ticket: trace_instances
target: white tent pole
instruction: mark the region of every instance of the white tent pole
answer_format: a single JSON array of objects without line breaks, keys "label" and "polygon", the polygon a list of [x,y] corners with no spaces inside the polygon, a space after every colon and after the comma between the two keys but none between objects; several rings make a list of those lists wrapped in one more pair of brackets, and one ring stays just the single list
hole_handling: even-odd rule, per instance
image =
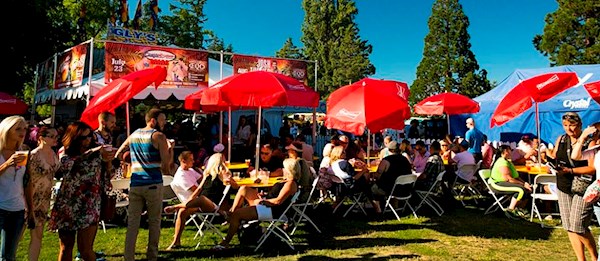
[{"label": "white tent pole", "polygon": [[228,158],[230,161],[231,162],[232,155],[231,152],[232,147],[231,136],[231,117],[232,119],[231,112],[231,106],[228,106],[228,134],[227,138],[228,146]]},{"label": "white tent pole", "polygon": [[[54,92],[55,87],[54,83],[53,83],[51,95],[52,95],[51,98],[52,111],[51,116],[51,126],[54,127],[55,125],[56,104],[55,91]],[[54,57],[54,72],[53,79],[56,79],[57,69],[57,54],[55,54]]]},{"label": "white tent pole", "polygon": [[258,119],[259,117],[258,126],[258,130],[256,142],[255,161],[255,168],[258,174],[258,168],[260,157],[259,152],[260,154],[260,141],[261,131],[262,114],[261,116],[262,110],[262,106],[259,105],[258,112]]},{"label": "white tent pole", "polygon": [[[223,112],[221,111],[218,113],[220,114],[220,118],[219,123],[220,123],[219,128],[219,143],[222,143],[223,141]],[[223,78],[223,51],[221,51],[220,56],[220,80],[224,79]],[[230,154],[228,154],[229,160],[230,158]],[[231,153],[230,151],[227,152]],[[228,146],[230,146],[229,144]]]},{"label": "white tent pole", "polygon": [[89,61],[89,66],[88,85],[88,94],[86,100],[86,106],[89,105],[90,100],[92,93],[91,94],[92,86],[93,65],[93,50],[94,52],[93,43],[93,38],[94,40],[93,36],[90,40],[90,53],[88,54],[90,58]]},{"label": "white tent pole", "polygon": [[35,96],[36,96],[39,82],[38,83],[39,79],[39,64],[36,64],[36,67],[34,75],[35,75],[34,80],[34,90],[33,101],[31,109],[31,113],[30,120],[31,123],[36,125],[38,124],[35,120],[36,107]]},{"label": "white tent pole", "polygon": [[[316,116],[316,108],[314,108],[313,111],[313,130],[312,135],[313,139],[312,140],[312,144],[313,148],[316,148],[316,142],[317,144],[316,137],[316,123],[317,125]],[[314,88],[315,92],[318,92],[317,83],[318,85],[318,60],[315,60],[315,67],[314,71],[315,75],[314,84]],[[316,105],[319,106],[319,105],[320,104]]]}]

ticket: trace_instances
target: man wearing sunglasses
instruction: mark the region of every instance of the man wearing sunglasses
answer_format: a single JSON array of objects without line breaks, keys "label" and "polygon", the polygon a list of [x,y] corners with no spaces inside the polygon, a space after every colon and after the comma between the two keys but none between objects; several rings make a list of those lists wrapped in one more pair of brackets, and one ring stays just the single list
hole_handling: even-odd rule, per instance
[{"label": "man wearing sunglasses", "polygon": [[[273,156],[273,148],[269,144],[261,145],[260,152],[259,169],[265,169],[270,171],[270,176],[283,176],[283,170],[282,172],[283,164],[283,159]],[[248,173],[254,170],[254,166],[250,166],[248,169]]]}]

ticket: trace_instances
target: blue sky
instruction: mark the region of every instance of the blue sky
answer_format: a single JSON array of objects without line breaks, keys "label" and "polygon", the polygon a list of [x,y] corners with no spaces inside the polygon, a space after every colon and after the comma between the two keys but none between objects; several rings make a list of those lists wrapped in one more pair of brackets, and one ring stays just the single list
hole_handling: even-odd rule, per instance
[{"label": "blue sky", "polygon": [[[471,37],[471,48],[481,68],[486,69],[490,80],[500,82],[516,69],[549,67],[549,60],[534,49],[532,42],[533,37],[543,32],[545,15],[557,10],[557,2],[550,0],[460,0],[463,10],[471,22],[468,31]],[[376,69],[376,74],[370,77],[403,81],[411,84],[416,76],[416,69],[422,57],[425,36],[429,31],[427,23],[430,16],[433,0],[356,0],[359,12],[355,20],[359,27],[361,37],[374,46],[370,58]],[[296,45],[300,47],[301,27],[304,15],[300,0],[209,0],[205,6],[204,11],[208,19],[204,27],[214,31],[228,43],[232,44],[236,53],[265,56],[274,56],[275,52],[280,49],[287,38],[291,37]],[[168,11],[167,1],[162,0],[159,4],[164,13]]]}]

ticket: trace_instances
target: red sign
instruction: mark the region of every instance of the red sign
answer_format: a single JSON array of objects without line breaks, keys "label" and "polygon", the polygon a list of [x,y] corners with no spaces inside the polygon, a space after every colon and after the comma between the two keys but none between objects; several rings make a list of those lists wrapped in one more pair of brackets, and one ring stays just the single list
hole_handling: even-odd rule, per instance
[{"label": "red sign", "polygon": [[239,74],[254,71],[265,71],[283,74],[294,78],[305,83],[307,80],[307,67],[306,62],[302,61],[276,58],[266,58],[253,56],[235,55],[233,57],[233,64],[234,74]]},{"label": "red sign", "polygon": [[203,87],[207,86],[208,78],[208,53],[203,51],[187,49],[162,47],[110,42],[107,42],[105,46],[106,53],[105,62],[105,82],[107,83],[133,72],[155,67],[159,66],[164,67],[167,71],[167,75],[166,80],[159,86],[165,88],[190,88]]},{"label": "red sign", "polygon": [[54,83],[55,89],[59,89],[65,87],[74,87],[80,85],[82,82],[84,71],[85,65],[86,55],[88,51],[89,43],[84,43],[74,47],[70,50],[63,53],[58,56],[58,65]]}]

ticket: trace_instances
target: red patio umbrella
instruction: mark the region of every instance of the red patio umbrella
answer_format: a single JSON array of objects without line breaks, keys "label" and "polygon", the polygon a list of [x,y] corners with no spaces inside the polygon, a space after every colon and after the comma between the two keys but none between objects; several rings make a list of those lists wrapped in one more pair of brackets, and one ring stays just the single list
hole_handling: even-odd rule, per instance
[{"label": "red patio umbrella", "polygon": [[[258,109],[258,130],[261,130],[262,108],[278,106],[293,106],[317,108],[319,101],[319,94],[301,82],[291,77],[277,73],[262,71],[255,71],[246,73],[233,75],[223,79],[201,92],[200,99],[200,105],[204,111],[229,111],[229,126],[231,126],[231,109]],[[256,166],[258,166],[259,158],[258,154],[260,141],[260,131],[257,136],[256,159]],[[231,157],[231,141],[229,141],[228,155]],[[231,139],[231,128],[229,128],[229,133],[228,138]]]},{"label": "red patio umbrella", "polygon": [[448,133],[450,133],[450,124],[448,115],[452,115],[468,113],[477,113],[480,109],[479,103],[466,96],[455,93],[440,93],[424,99],[414,106],[414,110],[416,114],[427,115],[447,115],[448,125]]},{"label": "red patio umbrella", "polygon": [[600,104],[600,81],[596,81],[596,82],[589,83],[584,85],[591,98],[595,100],[596,102]]},{"label": "red patio umbrella", "polygon": [[[576,73],[572,72],[558,72],[539,75],[532,77],[521,82],[505,95],[498,105],[492,116],[491,127],[500,126],[509,121],[515,118],[528,109],[531,108],[534,101],[536,104],[536,122],[538,122],[538,103],[545,101],[553,97],[563,91],[578,84],[579,80]],[[539,124],[536,124],[539,128]]]},{"label": "red patio umbrella", "polygon": [[410,109],[406,99],[410,94],[407,84],[403,82],[365,78],[352,84],[344,86],[331,93],[327,101],[327,110],[325,124],[326,128],[332,128],[350,132],[361,136],[367,127],[372,132],[376,132],[386,128],[401,129],[405,127],[404,120],[410,118]]},{"label": "red patio umbrella", "polygon": [[28,105],[20,99],[18,98],[3,92],[0,92],[0,114],[5,115],[21,115],[26,113],[28,108]]},{"label": "red patio umbrella", "polygon": [[578,84],[579,80],[576,73],[572,72],[557,72],[538,75],[527,79],[521,82],[508,92],[498,105],[492,116],[491,123],[491,129],[495,126],[499,126],[515,118],[522,113],[532,107],[534,101],[535,103],[536,128],[538,139],[540,136],[539,111],[539,103],[548,100],[561,92]]},{"label": "red patio umbrella", "polygon": [[128,101],[145,88],[152,84],[157,87],[165,80],[167,73],[164,67],[157,66],[152,68],[134,72],[124,76],[109,83],[103,88],[92,98],[82,114],[80,120],[88,124],[93,129],[98,128],[98,122],[97,118],[99,114],[105,111],[114,112],[115,109]]},{"label": "red patio umbrella", "polygon": [[201,109],[200,101],[201,99],[202,93],[204,89],[203,89],[186,96],[184,100],[184,109],[188,110],[197,111]]}]

